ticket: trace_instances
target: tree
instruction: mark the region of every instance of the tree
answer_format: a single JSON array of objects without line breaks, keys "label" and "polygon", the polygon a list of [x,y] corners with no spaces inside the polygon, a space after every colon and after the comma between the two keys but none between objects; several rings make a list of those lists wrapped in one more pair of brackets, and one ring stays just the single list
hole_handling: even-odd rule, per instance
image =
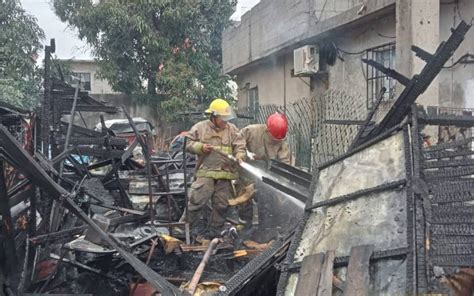
[{"label": "tree", "polygon": [[41,48],[41,42],[44,37],[44,33],[33,16],[26,13],[22,7],[18,0],[0,0],[0,100],[24,108],[30,109],[36,106],[38,99],[41,94],[41,73],[36,63],[36,59]]},{"label": "tree", "polygon": [[236,0],[134,0],[104,0],[100,1],[84,0],[53,0],[55,11],[59,17],[77,30],[80,38],[89,44],[98,60],[100,68],[99,75],[109,81],[114,89],[129,94],[147,94],[146,99],[164,100],[162,106],[170,110],[188,110],[215,97],[227,97],[230,91],[227,85],[229,78],[221,74],[221,32],[230,23],[229,19],[234,10]]}]

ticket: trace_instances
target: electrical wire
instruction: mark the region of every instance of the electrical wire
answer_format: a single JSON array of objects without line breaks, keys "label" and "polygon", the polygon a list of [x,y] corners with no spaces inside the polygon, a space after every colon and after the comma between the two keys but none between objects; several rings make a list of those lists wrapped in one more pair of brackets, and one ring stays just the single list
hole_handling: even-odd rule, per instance
[{"label": "electrical wire", "polygon": [[350,52],[340,48],[336,46],[336,47],[338,51],[348,55],[360,55],[366,52],[366,50],[364,50],[357,52]]},{"label": "electrical wire", "polygon": [[379,33],[374,27],[371,27],[372,31],[374,32],[380,37],[391,39],[396,39],[396,36],[390,36]]},{"label": "electrical wire", "polygon": [[455,62],[452,65],[443,67],[443,69],[451,69],[458,65],[459,64],[465,62],[470,58],[474,58],[474,55],[469,53],[467,53],[462,56]]}]

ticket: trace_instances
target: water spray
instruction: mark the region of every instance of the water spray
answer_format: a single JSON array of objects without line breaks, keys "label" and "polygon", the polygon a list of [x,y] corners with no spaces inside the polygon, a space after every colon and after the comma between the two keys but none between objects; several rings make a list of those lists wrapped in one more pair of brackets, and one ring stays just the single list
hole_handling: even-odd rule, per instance
[{"label": "water spray", "polygon": [[[244,161],[240,161],[234,156],[223,152],[219,150],[215,147],[213,147],[212,151],[218,154],[232,162],[239,165],[245,172],[253,176],[258,181],[263,181],[263,177],[270,179],[277,180],[280,178],[274,175],[266,170],[256,166]],[[296,204],[301,207],[305,206],[303,203],[290,195],[285,195],[289,198]],[[246,152],[250,159],[254,159],[253,153]],[[194,141],[195,140],[189,137],[188,138]]]}]

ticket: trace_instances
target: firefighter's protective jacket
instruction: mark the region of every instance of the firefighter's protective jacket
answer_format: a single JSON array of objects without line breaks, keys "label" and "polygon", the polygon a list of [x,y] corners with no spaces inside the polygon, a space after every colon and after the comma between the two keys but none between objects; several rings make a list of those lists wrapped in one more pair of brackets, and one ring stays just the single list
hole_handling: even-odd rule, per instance
[{"label": "firefighter's protective jacket", "polygon": [[214,150],[218,150],[226,154],[231,155],[238,159],[245,159],[245,142],[242,136],[236,126],[230,123],[223,129],[219,129],[209,120],[204,120],[194,125],[188,133],[188,139],[186,147],[188,151],[198,155],[198,161],[199,167],[197,168],[196,177],[202,177],[211,178],[216,180],[221,179],[233,180],[238,178],[237,165],[229,159],[218,153],[212,151],[206,155],[202,149],[205,143],[212,145]]},{"label": "firefighter's protective jacket", "polygon": [[241,133],[245,140],[248,151],[255,154],[256,158],[262,160],[274,159],[290,165],[290,153],[288,144],[286,140],[278,141],[272,139],[269,135],[266,130],[266,125],[262,124],[253,124],[255,125],[250,125],[242,129]]}]

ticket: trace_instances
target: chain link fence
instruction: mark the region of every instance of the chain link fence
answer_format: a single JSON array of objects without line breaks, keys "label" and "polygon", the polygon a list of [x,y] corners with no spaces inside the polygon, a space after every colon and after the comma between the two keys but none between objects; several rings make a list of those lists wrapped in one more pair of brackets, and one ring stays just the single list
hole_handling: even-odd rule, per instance
[{"label": "chain link fence", "polygon": [[[323,94],[312,98],[303,98],[285,106],[271,104],[258,106],[257,111],[251,113],[242,108],[238,110],[238,114],[244,116],[233,121],[239,129],[251,124],[265,124],[267,117],[276,112],[285,113],[288,119],[289,127],[287,138],[295,165],[312,172],[316,167],[346,152],[353,140],[359,128],[359,123],[365,119],[367,113],[366,98],[351,96],[340,90],[329,90]],[[181,131],[188,130],[195,123],[207,117],[199,114],[178,122],[174,122],[160,127],[157,145],[160,149],[166,149],[172,139]]]},{"label": "chain link fence", "polygon": [[275,105],[265,105],[259,106],[254,119],[244,119],[240,118],[236,123],[239,128],[255,123],[264,124],[268,116],[276,112],[285,113],[288,119],[289,129],[287,138],[296,166],[312,171],[314,167],[323,163],[346,152],[358,130],[358,123],[365,119],[367,112],[365,98],[359,97],[353,97],[348,95],[342,91],[336,90],[329,90],[321,96],[310,98],[304,98],[286,106],[286,111],[283,106]]}]

